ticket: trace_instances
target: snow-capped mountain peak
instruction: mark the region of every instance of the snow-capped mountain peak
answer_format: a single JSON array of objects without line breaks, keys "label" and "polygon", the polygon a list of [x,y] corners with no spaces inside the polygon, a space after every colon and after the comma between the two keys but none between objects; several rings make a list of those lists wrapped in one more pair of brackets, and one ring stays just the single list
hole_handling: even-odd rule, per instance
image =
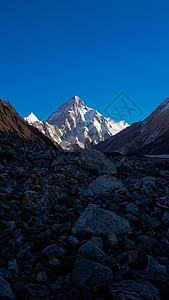
[{"label": "snow-capped mountain peak", "polygon": [[31,125],[32,125],[36,122],[39,121],[37,117],[31,112],[31,113],[27,115],[24,119]]},{"label": "snow-capped mountain peak", "polygon": [[33,118],[29,117],[30,122],[45,134],[53,140],[60,144],[63,149],[69,150],[73,150],[81,148],[89,147],[94,144],[96,144],[100,141],[103,141],[109,137],[117,133],[129,125],[123,121],[117,122],[108,119],[102,116],[100,113],[93,109],[86,106],[82,100],[78,96],[74,96],[64,103],[53,113],[49,117],[45,122],[36,122]]}]

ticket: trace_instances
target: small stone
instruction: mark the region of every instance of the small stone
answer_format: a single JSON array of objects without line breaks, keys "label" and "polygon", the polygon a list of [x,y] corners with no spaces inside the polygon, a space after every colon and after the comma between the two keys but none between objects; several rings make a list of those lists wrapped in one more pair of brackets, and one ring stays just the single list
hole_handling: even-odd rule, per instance
[{"label": "small stone", "polygon": [[118,255],[118,258],[117,256],[119,262],[123,264],[127,263],[131,263],[132,264],[136,262],[138,258],[138,251],[136,250],[131,250],[131,251],[124,253],[120,255]]},{"label": "small stone", "polygon": [[48,299],[49,294],[49,290],[48,290],[47,286],[37,283],[28,283],[30,284],[25,285],[21,291],[20,293],[21,299]]},{"label": "small stone", "polygon": [[126,211],[129,213],[136,214],[138,213],[138,207],[133,203],[128,203],[126,207]]},{"label": "small stone", "polygon": [[52,229],[54,232],[58,232],[60,227],[60,224],[55,223],[54,225],[53,223]]},{"label": "small stone", "polygon": [[135,240],[137,241],[145,246],[147,246],[151,248],[154,248],[155,247],[157,243],[156,239],[150,237],[146,235],[142,235],[140,236]]},{"label": "small stone", "polygon": [[166,267],[163,265],[159,264],[157,260],[151,256],[147,255],[147,257],[148,261],[146,271],[150,272],[154,272],[167,273]]},{"label": "small stone", "polygon": [[15,221],[9,221],[8,224],[8,228],[11,232],[12,231],[16,228],[16,224]]},{"label": "small stone", "polygon": [[151,205],[153,201],[153,199],[145,197],[141,195],[137,194],[138,195],[134,195],[134,198],[143,204],[147,205]]},{"label": "small stone", "polygon": [[162,216],[162,221],[163,225],[168,226],[169,226],[169,212],[165,212]]},{"label": "small stone", "polygon": [[18,273],[18,265],[16,259],[12,259],[14,260],[10,260],[8,263],[8,270],[15,272],[13,273]]},{"label": "small stone", "polygon": [[79,242],[77,238],[72,235],[67,238],[67,242],[73,247],[77,247],[79,244]]},{"label": "small stone", "polygon": [[33,243],[29,242],[26,243],[20,248],[18,253],[17,256],[18,259],[22,258],[33,246]]},{"label": "small stone", "polygon": [[38,273],[36,277],[36,280],[39,282],[45,283],[49,280],[48,279],[47,275],[45,271],[42,271]]},{"label": "small stone", "polygon": [[110,246],[113,247],[117,245],[118,243],[118,241],[116,235],[114,233],[110,233],[107,237],[107,240]]},{"label": "small stone", "polygon": [[53,257],[49,259],[49,264],[53,269],[57,269],[60,265],[61,263],[60,262],[57,258]]},{"label": "small stone", "polygon": [[56,283],[51,283],[49,286],[49,288],[51,292],[53,295],[57,293],[59,293],[57,292],[62,290],[62,286],[60,284]]}]

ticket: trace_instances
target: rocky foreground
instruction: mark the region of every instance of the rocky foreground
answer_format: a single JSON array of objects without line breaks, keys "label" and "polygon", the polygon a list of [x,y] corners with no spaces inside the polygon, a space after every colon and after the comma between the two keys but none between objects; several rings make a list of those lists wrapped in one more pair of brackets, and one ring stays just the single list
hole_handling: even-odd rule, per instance
[{"label": "rocky foreground", "polygon": [[169,160],[134,156],[118,156],[106,158],[103,153],[93,150],[87,149],[79,153],[60,153],[51,148],[24,140],[13,133],[1,133],[0,138],[0,299],[12,300],[17,299],[31,300],[36,299],[82,300],[98,299],[137,300],[141,299],[148,300],[169,299]]}]

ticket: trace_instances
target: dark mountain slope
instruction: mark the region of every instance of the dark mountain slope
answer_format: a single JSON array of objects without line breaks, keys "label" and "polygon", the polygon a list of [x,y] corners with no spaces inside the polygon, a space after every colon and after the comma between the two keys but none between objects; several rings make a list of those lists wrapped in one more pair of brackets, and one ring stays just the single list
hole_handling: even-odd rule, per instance
[{"label": "dark mountain slope", "polygon": [[103,152],[112,152],[116,151],[125,154],[133,153],[144,154],[164,154],[169,153],[169,97],[163,102],[162,102],[152,114],[143,121],[141,122],[134,123],[129,127],[125,129],[116,135],[111,137],[107,140],[96,145],[95,148]]},{"label": "dark mountain slope", "polygon": [[27,140],[51,146],[54,146],[53,142],[39,131],[38,129],[30,125],[21,117],[19,115],[16,111],[10,104],[8,101],[4,101],[0,100],[0,131],[7,132],[14,132],[18,134],[21,137]]}]

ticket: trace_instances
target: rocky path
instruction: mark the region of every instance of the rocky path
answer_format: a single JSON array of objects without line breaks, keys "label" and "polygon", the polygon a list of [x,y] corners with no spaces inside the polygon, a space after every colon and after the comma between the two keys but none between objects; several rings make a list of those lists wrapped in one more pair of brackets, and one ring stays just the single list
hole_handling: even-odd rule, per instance
[{"label": "rocky path", "polygon": [[94,150],[85,150],[80,153],[59,153],[52,149],[25,140],[12,133],[0,133],[0,299],[40,300],[44,299],[73,300],[107,299],[128,300],[150,300],[169,299],[169,159],[126,156],[118,156],[106,158],[103,154]]}]

